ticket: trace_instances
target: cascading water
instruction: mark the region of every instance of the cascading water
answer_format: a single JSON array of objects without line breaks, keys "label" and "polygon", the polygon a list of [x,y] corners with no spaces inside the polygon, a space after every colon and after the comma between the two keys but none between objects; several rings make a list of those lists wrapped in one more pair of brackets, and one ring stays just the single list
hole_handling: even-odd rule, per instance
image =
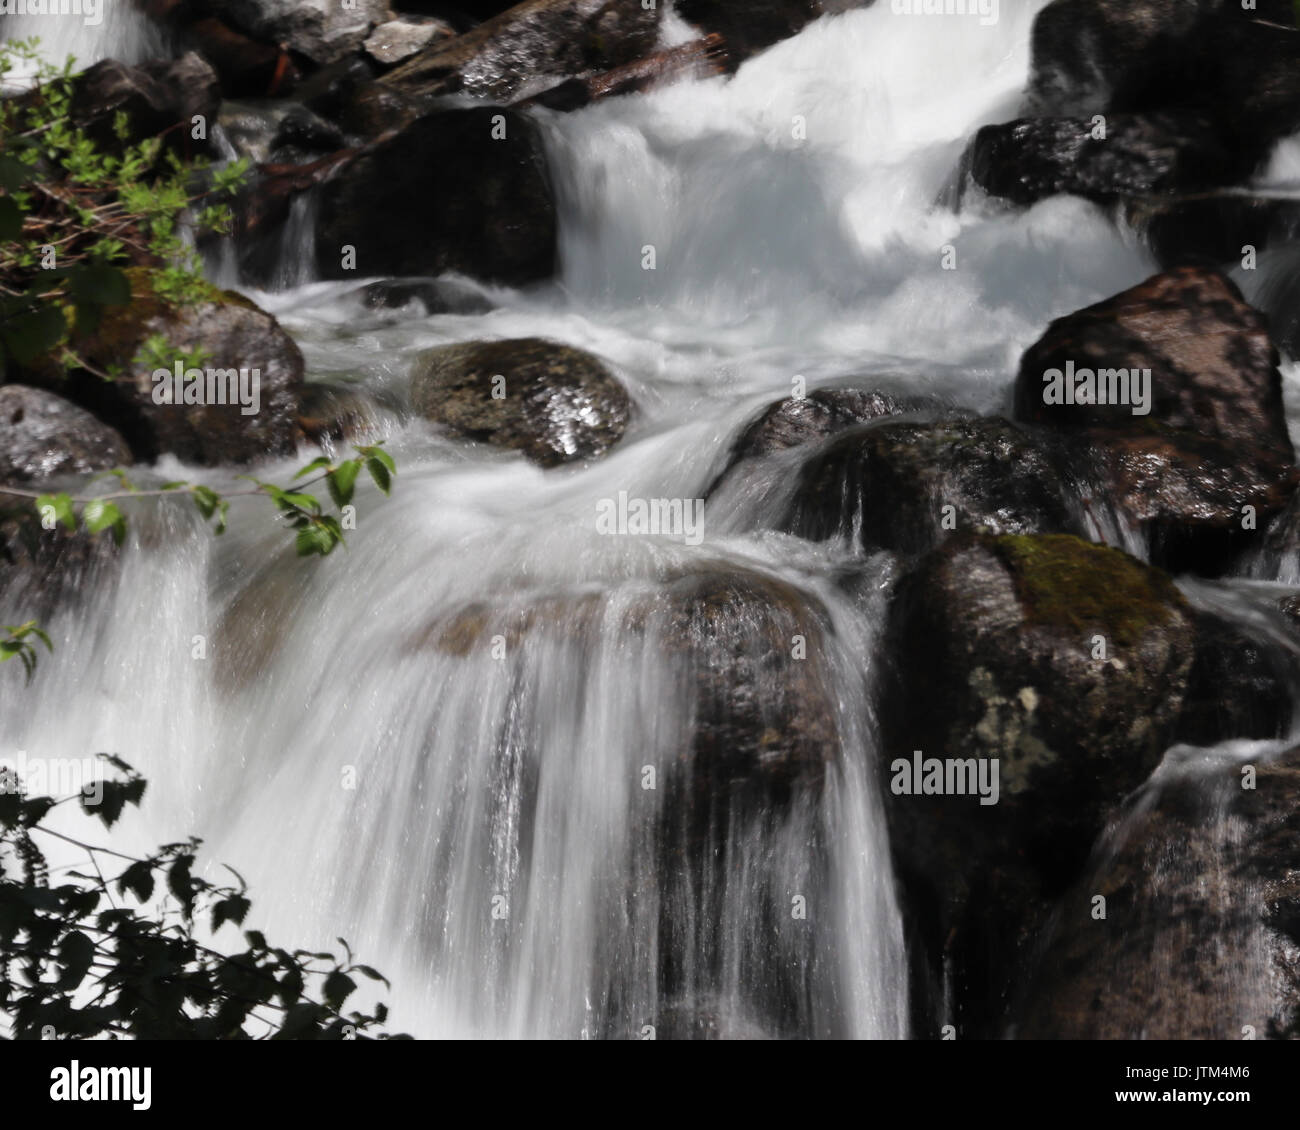
[{"label": "cascading water", "polygon": [[[31,690],[1,688],[0,743],[57,758],[117,751],[151,779],[148,803],[127,830],[142,845],[196,833],[251,881],[258,927],[307,947],[340,934],[394,980],[392,1026],[424,1036],[637,1036],[682,1014],[727,1035],[905,1036],[907,969],[877,783],[871,689],[889,562],[772,533],[773,483],[735,482],[707,502],[704,544],[598,534],[597,504],[615,496],[698,499],[722,467],[731,438],[759,406],[790,392],[791,382],[859,375],[985,412],[1002,406],[1019,355],[1049,320],[1146,277],[1150,259],[1091,204],[1059,197],[1024,212],[935,208],[974,129],[1012,116],[1025,82],[1035,1],[993,24],[896,16],[887,3],[824,20],[746,64],[734,78],[701,80],[563,115],[541,114],[561,208],[561,271],[557,283],[525,292],[489,290],[491,313],[395,317],[362,311],[355,284],[309,283],[255,296],[301,343],[312,378],[400,404],[411,358],[431,344],[537,334],[592,350],[616,368],[639,407],[632,432],[612,455],[590,467],[549,472],[444,437],[405,415],[378,421],[401,468],[393,500],[362,489],[349,549],[321,562],[295,560],[284,531],[252,503],[236,503],[229,534],[216,542],[180,507],[137,512],[123,560],[48,624],[57,648]],[[710,678],[710,623],[681,617],[675,595],[695,577],[793,592],[823,627],[814,690],[834,759],[760,815],[724,806],[702,829],[682,827],[674,811],[706,757],[693,743],[700,679]],[[727,646],[754,658],[790,624],[740,599]],[[762,717],[798,706],[756,673]],[[9,592],[3,612],[16,621],[29,594]],[[848,569],[861,579],[850,591],[832,581]]]}]

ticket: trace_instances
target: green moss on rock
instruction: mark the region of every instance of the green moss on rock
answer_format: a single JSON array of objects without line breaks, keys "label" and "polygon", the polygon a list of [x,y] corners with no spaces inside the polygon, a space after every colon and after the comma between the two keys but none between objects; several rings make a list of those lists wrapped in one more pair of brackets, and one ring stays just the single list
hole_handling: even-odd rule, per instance
[{"label": "green moss on rock", "polygon": [[1070,635],[1084,635],[1092,631],[1105,633],[1113,644],[1122,648],[1138,645],[1151,628],[1169,626],[1176,618],[1176,609],[1187,610],[1184,599],[1168,576],[1143,566],[1120,550],[1089,543],[1068,535],[1009,535],[992,539],[990,545],[1009,568],[1028,621]]}]

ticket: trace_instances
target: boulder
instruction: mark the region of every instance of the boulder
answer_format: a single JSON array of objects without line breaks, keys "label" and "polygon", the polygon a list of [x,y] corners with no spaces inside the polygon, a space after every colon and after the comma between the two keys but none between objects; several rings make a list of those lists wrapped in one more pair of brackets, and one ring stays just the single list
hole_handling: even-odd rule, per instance
[{"label": "boulder", "polygon": [[[1206,770],[1171,773],[1150,801],[1121,823],[1097,866],[1060,900],[1054,928],[1018,1002],[1007,1034],[1024,1039],[1121,1040],[1232,1040],[1300,1035],[1300,825],[1300,751],[1292,751],[1269,763],[1254,763],[1254,788],[1244,788],[1243,766],[1235,760]],[[1105,918],[1096,916],[1097,896],[1105,898]]]},{"label": "boulder", "polygon": [[[68,377],[64,394],[115,427],[125,437],[137,459],[151,461],[166,452],[196,464],[246,463],[272,456],[285,456],[294,452],[299,395],[305,364],[297,345],[273,317],[239,294],[212,289],[209,298],[178,308],[156,297],[146,272],[131,269],[133,299],[127,306],[108,308],[96,332],[78,344],[78,352],[101,371],[115,374],[113,381],[79,370]],[[196,367],[184,358],[201,355],[203,403],[176,403],[175,383],[153,379],[158,367],[144,359],[148,339],[166,342],[165,357],[173,374],[178,362],[186,374]]]},{"label": "boulder", "polygon": [[1235,285],[1219,272],[1209,268],[1185,267],[1161,273],[1115,296],[1052,322],[1043,336],[1023,355],[1015,388],[1015,417],[1022,420],[1060,428],[1098,427],[1131,430],[1136,416],[1130,403],[1046,403],[1046,394],[1053,382],[1044,378],[1052,370],[1151,370],[1150,421],[1228,440],[1248,450],[1270,447],[1289,459],[1293,456],[1285,420],[1278,357],[1263,317],[1246,302]]},{"label": "boulder", "polygon": [[343,265],[343,247],[355,247],[355,269],[366,275],[432,276],[454,271],[492,282],[518,286],[550,277],[556,260],[556,213],[540,139],[532,121],[509,110],[479,109],[441,111],[421,118],[350,162],[320,187],[318,200],[317,259],[321,272],[328,278],[354,277]]},{"label": "boulder", "polygon": [[1293,8],[1284,0],[1262,0],[1249,6],[1224,0],[1056,0],[1041,10],[1034,24],[1028,106],[1034,116],[1136,112],[1175,109],[1206,115],[1220,124],[1220,131],[1246,165],[1264,158],[1271,143],[1300,127],[1300,45]]},{"label": "boulder", "polygon": [[1175,736],[1176,740],[1203,747],[1233,738],[1278,739],[1288,733],[1292,717],[1291,687],[1296,673],[1294,660],[1281,648],[1265,639],[1248,634],[1228,619],[1201,611],[1194,615],[1196,630],[1195,658],[1188,679],[1188,688]]},{"label": "boulder", "polygon": [[1088,118],[1030,118],[980,128],[965,158],[972,180],[989,194],[1025,207],[1055,194],[1073,194],[1105,205],[1126,198],[1178,192],[1193,193],[1236,182],[1250,173],[1251,164],[1240,165],[1209,122],[1201,117],[1163,113],[1106,116],[1102,135],[1098,125]]},{"label": "boulder", "polygon": [[427,350],[417,358],[411,379],[411,400],[416,412],[458,434],[520,452],[543,468],[598,457],[623,438],[633,407],[625,389],[596,357],[574,348],[539,339],[461,343]]},{"label": "boulder", "polygon": [[1002,418],[951,417],[937,421],[885,420],[846,431],[815,452],[804,465],[779,528],[817,541],[836,536],[856,536],[864,547],[910,554],[925,553],[955,531],[981,530],[997,534],[1070,532],[1077,526],[1068,509],[1064,487],[1050,451],[1028,431]]},{"label": "boulder", "polygon": [[660,10],[621,0],[525,0],[467,32],[450,40],[432,44],[385,76],[381,81],[422,96],[459,93],[502,101],[513,99],[528,87],[549,86],[579,74],[609,70],[651,52],[656,45]]},{"label": "boulder", "polygon": [[1112,511],[1119,527],[1135,531],[1144,543],[1149,561],[1171,571],[1217,576],[1228,571],[1241,553],[1260,547],[1273,519],[1285,510],[1300,480],[1300,472],[1286,457],[1270,447],[1249,449],[1224,439],[1147,422],[1128,433],[1086,428],[1071,446],[1078,479],[1094,507]]},{"label": "boulder", "polygon": [[[1175,735],[1193,661],[1193,616],[1169,578],[1120,552],[1066,536],[958,537],[928,556],[896,586],[882,653],[894,658],[880,689],[883,792],[911,947],[915,1030],[924,1034],[954,1022],[963,1038],[994,1035],[1003,1022],[1014,979],[1048,916],[1052,898],[1079,877],[1093,843],[1113,809],[1152,772]],[[933,792],[912,770],[938,763],[947,792]]]},{"label": "boulder", "polygon": [[93,65],[74,79],[70,111],[72,122],[101,148],[110,152],[120,150],[123,143],[117,136],[114,122],[118,114],[127,115],[127,145],[160,135],[168,148],[185,157],[209,153],[208,142],[192,139],[192,119],[201,115],[210,130],[220,108],[221,92],[216,73],[200,56],[192,52],[172,61],[154,61],[131,67],[109,58]]},{"label": "boulder", "polygon": [[130,450],[118,433],[81,408],[48,391],[15,384],[0,386],[0,482],[12,484],[38,482],[58,475],[92,473],[128,465],[132,462]]}]

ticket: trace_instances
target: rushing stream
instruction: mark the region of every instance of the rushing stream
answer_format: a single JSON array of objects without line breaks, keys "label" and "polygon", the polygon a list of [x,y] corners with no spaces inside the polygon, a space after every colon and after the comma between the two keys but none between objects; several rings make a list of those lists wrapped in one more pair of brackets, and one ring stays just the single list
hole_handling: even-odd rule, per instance
[{"label": "rushing stream", "polygon": [[[152,791],[127,831],[143,846],[195,833],[250,881],[257,926],[307,947],[341,935],[394,981],[392,1026],[419,1035],[638,1037],[679,1003],[709,1012],[724,1035],[906,1036],[908,962],[880,806],[871,698],[890,562],[835,542],[816,545],[771,530],[781,483],[750,476],[708,498],[702,539],[602,536],[595,520],[603,498],[704,498],[742,424],[794,386],[854,376],[983,412],[1003,410],[1019,356],[1050,320],[1146,278],[1154,265],[1139,243],[1084,200],[1061,196],[1019,213],[973,200],[959,213],[940,205],[966,141],[979,125],[1013,117],[1025,83],[1035,1],[1006,6],[999,23],[895,17],[887,4],[818,21],[725,78],[690,81],[564,115],[539,112],[559,196],[561,269],[555,282],[522,292],[485,288],[489,313],[432,315],[364,309],[355,280],[250,292],[301,344],[311,380],[361,388],[382,406],[371,423],[400,465],[392,500],[362,487],[347,551],[303,563],[263,503],[237,503],[228,535],[217,541],[181,506],[137,511],[125,562],[49,625],[56,647],[31,690],[0,687],[0,744],[56,758],[113,750],[143,770]],[[644,770],[681,759],[693,717],[660,595],[678,577],[714,570],[756,571],[794,586],[824,606],[830,624],[819,676],[839,751],[822,790],[760,820],[725,823],[724,868],[667,874],[656,837],[668,791],[644,788]],[[593,351],[621,376],[638,408],[629,436],[605,460],[546,473],[513,457],[445,437],[407,411],[404,386],[411,358],[427,346],[469,339],[543,336]],[[1199,597],[1248,622],[1250,592],[1229,579]],[[310,275],[310,241],[288,242],[281,279]],[[504,655],[445,642],[460,631],[510,640]],[[126,28],[108,23],[92,54],[121,55]],[[511,629],[542,601],[550,611],[544,626]],[[4,615],[21,619],[21,593],[7,593]],[[309,455],[259,473],[282,479]],[[850,565],[864,581],[848,589],[835,581]],[[781,911],[799,896],[809,908],[802,920]],[[198,475],[168,460],[159,473]]]}]

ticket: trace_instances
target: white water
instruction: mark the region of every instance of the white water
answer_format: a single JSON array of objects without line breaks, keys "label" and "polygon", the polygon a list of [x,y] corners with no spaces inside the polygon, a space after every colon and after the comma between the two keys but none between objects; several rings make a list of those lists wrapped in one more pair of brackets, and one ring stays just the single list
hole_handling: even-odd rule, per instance
[{"label": "white water", "polygon": [[[236,505],[230,534],[216,542],[185,512],[138,513],[120,579],[103,578],[93,613],[70,611],[52,624],[57,650],[26,695],[4,683],[0,744],[58,758],[108,748],[138,765],[153,783],[143,817],[131,827],[141,846],[197,832],[252,882],[256,925],[290,945],[329,945],[338,933],[393,979],[393,1026],[422,1035],[631,1036],[677,1004],[660,985],[664,920],[678,939],[683,994],[733,1034],[903,1036],[906,968],[875,778],[868,690],[886,561],[861,562],[870,596],[848,597],[828,580],[838,552],[763,531],[762,506],[727,501],[698,549],[660,539],[597,536],[596,501],[609,497],[700,497],[743,421],[791,385],[856,374],[995,411],[1007,395],[1019,355],[1051,319],[1139,281],[1154,267],[1095,207],[1057,198],[1023,213],[935,208],[966,140],[979,125],[1011,116],[1027,74],[1027,38],[1037,1],[986,28],[967,18],[894,17],[887,4],[825,20],[747,64],[733,80],[711,79],[544,119],[562,210],[562,269],[557,283],[525,293],[494,292],[499,308],[483,316],[387,317],[362,312],[346,284],[310,284],[256,297],[301,341],[313,379],[355,384],[400,401],[413,355],[443,341],[539,334],[595,351],[621,375],[640,411],[621,447],[593,467],[544,473],[516,459],[439,436],[420,422],[386,424],[401,469],[393,501],[363,489],[350,549],[320,563],[293,560],[284,531],[252,504]],[[640,788],[642,767],[681,760],[691,719],[668,629],[652,616],[645,632],[627,633],[624,612],[653,601],[676,571],[739,566],[785,578],[825,605],[835,629],[823,658],[839,747],[824,791],[731,838],[725,867],[672,878],[655,865],[653,834],[662,794]],[[597,617],[564,611],[495,660],[481,645],[460,656],[429,643],[469,606],[486,605],[484,640],[541,599],[591,597]],[[759,913],[807,897],[807,921]],[[208,659],[191,659],[194,636],[209,640]],[[641,270],[644,246],[656,248],[656,271]],[[491,918],[495,895],[506,895],[507,919]],[[945,245],[956,249],[957,270],[942,270]]]}]

